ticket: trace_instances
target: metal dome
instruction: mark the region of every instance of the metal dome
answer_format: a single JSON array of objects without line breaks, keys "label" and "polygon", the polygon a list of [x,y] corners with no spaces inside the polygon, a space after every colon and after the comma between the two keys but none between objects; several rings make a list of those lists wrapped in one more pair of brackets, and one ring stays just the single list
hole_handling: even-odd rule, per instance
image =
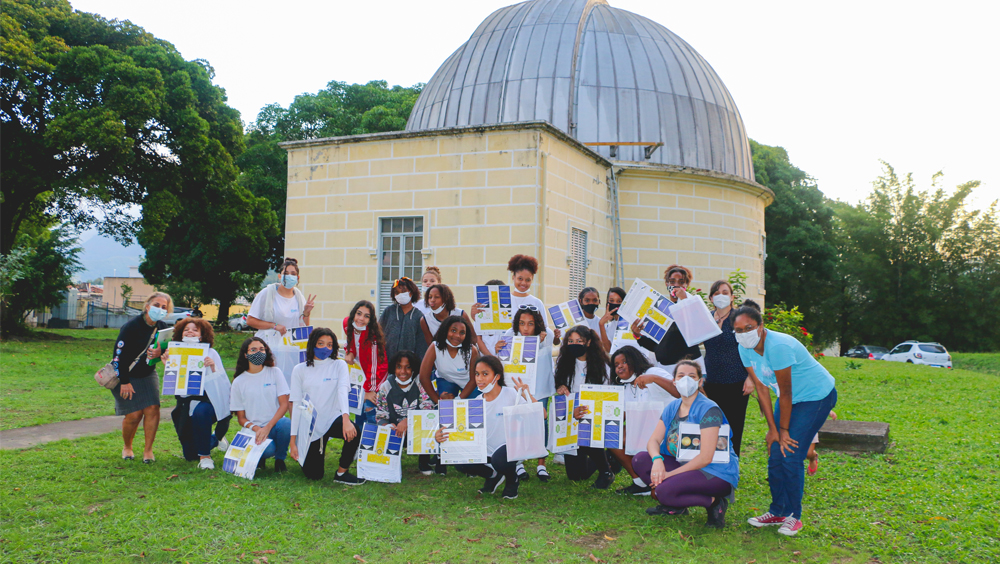
[{"label": "metal dome", "polygon": [[[416,130],[544,119],[584,143],[608,142],[663,142],[647,161],[643,146],[619,146],[613,160],[640,161],[724,172],[755,181],[744,123],[729,92],[714,70],[690,45],[664,27],[644,17],[609,6],[605,0],[532,0],[496,10],[476,29],[472,36],[445,61],[426,85],[409,118],[406,130]],[[596,146],[592,148],[610,159],[610,146]]]}]

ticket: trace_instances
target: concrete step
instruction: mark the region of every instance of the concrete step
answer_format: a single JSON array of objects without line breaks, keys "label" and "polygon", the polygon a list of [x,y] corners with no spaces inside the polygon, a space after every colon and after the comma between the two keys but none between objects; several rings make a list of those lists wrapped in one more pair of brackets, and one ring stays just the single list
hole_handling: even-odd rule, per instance
[{"label": "concrete step", "polygon": [[884,453],[889,445],[889,423],[840,420],[827,420],[819,432],[819,442],[818,447],[835,450],[855,452],[869,452]]},{"label": "concrete step", "polygon": [[[0,449],[22,449],[58,440],[100,435],[116,431],[121,432],[123,416],[105,416],[72,421],[59,422],[48,424],[0,431]],[[174,407],[161,408],[160,428],[166,425],[172,425],[170,415]],[[142,432],[138,431],[135,445],[141,456],[143,445]]]}]

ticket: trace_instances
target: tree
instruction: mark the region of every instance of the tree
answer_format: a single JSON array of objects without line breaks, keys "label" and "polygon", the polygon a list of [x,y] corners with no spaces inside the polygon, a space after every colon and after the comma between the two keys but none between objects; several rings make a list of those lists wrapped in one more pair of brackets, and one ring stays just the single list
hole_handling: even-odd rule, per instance
[{"label": "tree", "polygon": [[122,307],[127,307],[132,296],[134,290],[131,285],[123,282],[121,285]]},{"label": "tree", "polygon": [[767,303],[784,303],[799,307],[806,325],[815,331],[816,339],[821,343],[836,340],[837,326],[830,314],[838,290],[835,273],[838,260],[833,208],[810,176],[805,172],[791,164],[786,149],[759,144],[750,139],[756,181],[770,188],[775,194],[774,202],[765,209],[765,224],[767,233],[767,254],[764,274]]},{"label": "tree", "polygon": [[73,274],[81,269],[77,257],[81,250],[76,244],[76,234],[63,225],[53,229],[43,228],[22,231],[12,253],[7,257],[22,256],[17,278],[9,283],[9,293],[6,297],[1,328],[5,337],[25,331],[24,318],[27,312],[57,306],[66,300],[65,292],[73,282]]}]

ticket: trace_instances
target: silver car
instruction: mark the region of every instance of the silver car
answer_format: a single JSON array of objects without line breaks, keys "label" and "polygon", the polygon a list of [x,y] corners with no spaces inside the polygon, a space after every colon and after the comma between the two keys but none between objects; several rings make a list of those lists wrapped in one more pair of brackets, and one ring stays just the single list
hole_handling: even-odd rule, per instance
[{"label": "silver car", "polygon": [[898,345],[882,357],[883,360],[927,365],[937,367],[952,368],[952,361],[951,356],[942,344],[934,342],[907,341]]}]

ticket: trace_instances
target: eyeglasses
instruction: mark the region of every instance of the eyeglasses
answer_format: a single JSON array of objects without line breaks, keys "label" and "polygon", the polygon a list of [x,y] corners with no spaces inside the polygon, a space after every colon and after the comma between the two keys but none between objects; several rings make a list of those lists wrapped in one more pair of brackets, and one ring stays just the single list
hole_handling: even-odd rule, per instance
[{"label": "eyeglasses", "polygon": [[264,352],[267,350],[266,349],[262,347],[258,348],[254,348],[250,347],[252,348],[248,348],[248,353],[250,354],[258,352]]},{"label": "eyeglasses", "polygon": [[734,333],[740,334],[747,333],[757,330],[757,326],[746,326],[741,329],[737,328],[734,327]]},{"label": "eyeglasses", "polygon": [[539,311],[537,307],[533,305],[529,304],[521,304],[523,305],[519,306],[519,310],[526,310],[534,312],[538,312]]},{"label": "eyeglasses", "polygon": [[394,281],[394,283],[392,287],[395,288],[400,284],[402,280],[404,280],[412,282],[411,278],[405,277],[400,277]]}]

